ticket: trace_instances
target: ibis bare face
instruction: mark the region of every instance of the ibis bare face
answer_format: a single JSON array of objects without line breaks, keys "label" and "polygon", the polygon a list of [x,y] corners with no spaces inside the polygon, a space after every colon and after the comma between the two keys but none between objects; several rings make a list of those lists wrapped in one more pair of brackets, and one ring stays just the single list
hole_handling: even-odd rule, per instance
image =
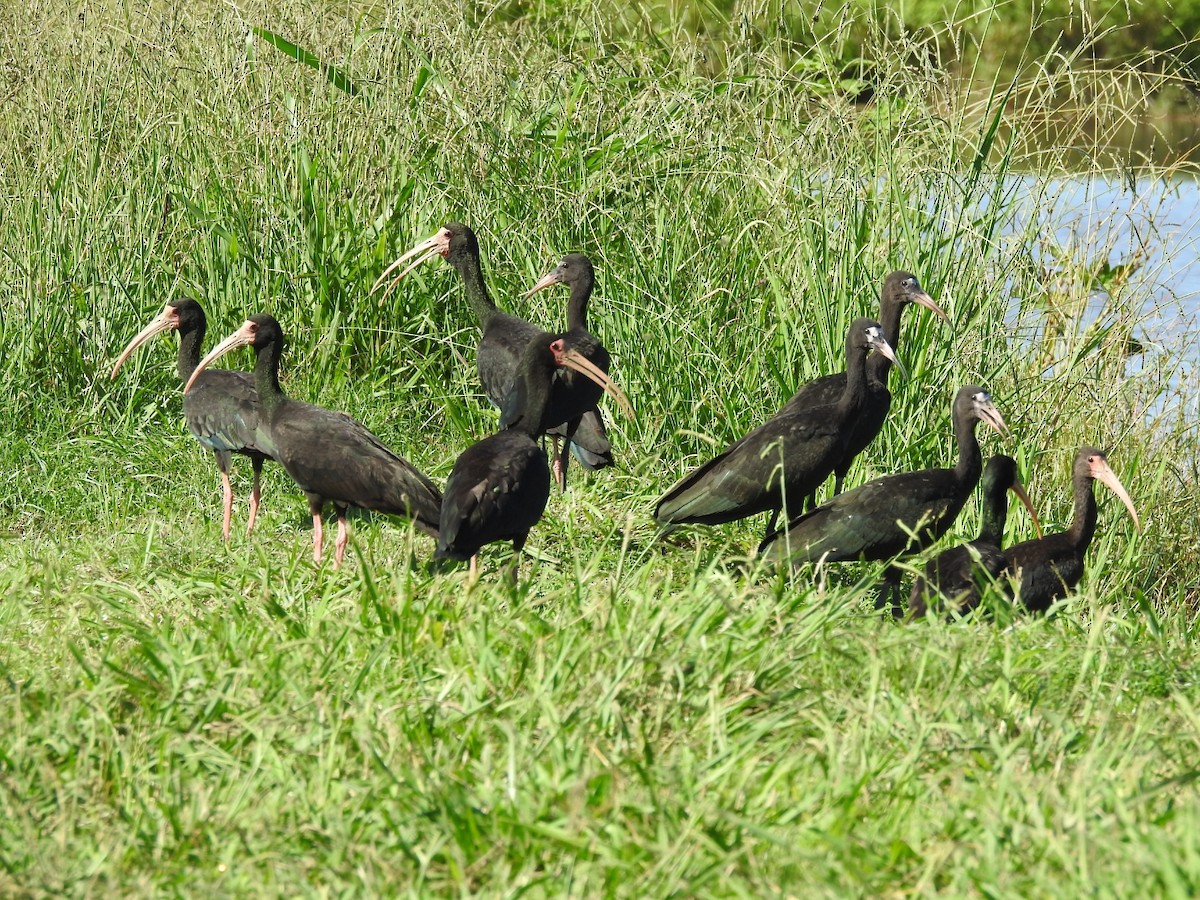
[{"label": "ibis bare face", "polygon": [[1096,452],[1088,455],[1087,462],[1089,475],[1094,479],[1103,483],[1119,497],[1130,514],[1135,524],[1135,528],[1140,532],[1140,522],[1138,514],[1131,499],[1126,490],[1110,467],[1103,453]]},{"label": "ibis bare face", "polygon": [[214,347],[197,365],[184,388],[184,394],[188,392],[200,374],[217,359],[236,348],[254,344],[258,329],[258,324],[248,319],[241,328],[231,334]]},{"label": "ibis bare face", "polygon": [[551,344],[551,349],[554,354],[556,365],[574,370],[593,381],[615,400],[628,419],[634,419],[634,411],[626,393],[613,383],[606,373],[581,354],[573,349],[566,349],[563,339],[559,339]]},{"label": "ibis bare face", "polygon": [[110,379],[115,379],[120,368],[139,346],[162,332],[179,328],[179,314],[174,304],[168,303],[161,312],[136,335],[127,344],[116,361],[110,375]]},{"label": "ibis bare face", "polygon": [[[373,285],[370,293],[375,293],[380,287],[390,280],[381,300],[386,298],[401,280],[418,266],[435,256],[446,257],[449,252],[450,242],[453,234],[449,228],[442,228],[435,234],[419,243],[390,264]],[[399,273],[393,277],[392,273],[405,266]]]},{"label": "ibis bare face", "polygon": [[869,348],[882,355],[898,368],[902,376],[907,380],[908,374],[905,368],[896,355],[883,333],[881,328],[873,325],[866,330],[866,338]]},{"label": "ibis bare face", "polygon": [[989,394],[982,390],[972,395],[972,409],[975,417],[993,429],[1002,436],[1008,436],[1010,432],[1001,414],[994,404]]}]

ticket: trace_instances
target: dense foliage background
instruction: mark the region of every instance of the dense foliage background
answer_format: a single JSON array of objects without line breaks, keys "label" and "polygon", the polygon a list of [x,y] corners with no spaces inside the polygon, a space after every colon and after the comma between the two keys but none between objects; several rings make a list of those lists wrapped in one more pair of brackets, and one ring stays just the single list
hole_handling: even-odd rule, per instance
[{"label": "dense foliage background", "polygon": [[[1158,169],[1112,136],[1183,77],[1190,50],[1139,30],[1161,21],[1139,6],[1120,30],[1079,4],[1035,6],[1033,39],[1013,9],[870,7],[710,6],[208,3],[139,5],[36,3],[0,12],[0,414],[9,425],[0,452],[0,891],[15,895],[457,893],[571,895],[1154,892],[1189,895],[1200,882],[1200,813],[1195,802],[1197,525],[1194,403],[1172,346],[1144,341],[1143,319],[1160,295],[1159,273],[1088,233],[1061,247],[1023,204],[1049,202],[1066,171],[1137,184],[1192,175],[1184,165]],[[289,335],[285,390],[353,414],[440,482],[463,447],[495,426],[473,374],[476,331],[452,272],[431,262],[383,301],[367,289],[391,259],[449,219],[468,221],[481,237],[489,281],[503,306],[547,325],[563,319],[562,295],[518,296],[568,250],[592,254],[601,278],[592,319],[639,414],[613,431],[622,469],[577,479],[535,532],[517,591],[494,575],[504,551],[486,554],[484,583],[467,593],[464,573],[429,571],[430,544],[396,522],[359,518],[351,563],[339,573],[311,567],[305,502],[272,468],[257,534],[220,544],[216,472],[181,424],[172,339],[144,349],[115,383],[107,375],[120,346],[173,295],[193,294],[207,307],[214,341],[260,308],[277,314]],[[986,384],[1015,432],[984,447],[1016,455],[1048,529],[1067,524],[1069,463],[1081,442],[1101,444],[1144,515],[1140,536],[1107,495],[1081,593],[1052,617],[893,626],[869,610],[876,566],[776,574],[748,561],[761,522],[658,536],[648,516],[654,498],[680,474],[772,413],[802,380],[841,368],[845,330],[893,268],[910,268],[953,317],[952,328],[910,311],[898,345],[912,378],[897,382],[890,424],[850,480],[949,461],[948,401],[961,383]],[[970,505],[952,538],[973,535],[979,517]]]}]

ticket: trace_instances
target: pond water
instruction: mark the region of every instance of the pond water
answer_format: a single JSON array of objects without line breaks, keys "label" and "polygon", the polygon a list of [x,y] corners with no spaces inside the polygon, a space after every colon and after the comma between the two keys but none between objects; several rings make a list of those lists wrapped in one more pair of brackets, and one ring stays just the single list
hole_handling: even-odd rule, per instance
[{"label": "pond water", "polygon": [[[1033,223],[1046,237],[1045,265],[1053,265],[1054,247],[1067,249],[1069,259],[1118,265],[1134,260],[1141,262],[1121,294],[1121,302],[1139,307],[1120,309],[1121,317],[1137,319],[1132,335],[1146,347],[1144,353],[1130,357],[1129,374],[1145,373],[1146,367],[1175,370],[1169,382],[1173,390],[1146,412],[1151,418],[1180,416],[1191,423],[1200,423],[1200,405],[1192,392],[1178,389],[1193,384],[1200,366],[1200,181],[1187,177],[1158,178],[1110,177],[1067,178],[1045,183],[1033,177],[1018,176],[1014,185],[1018,196],[1016,230]],[[1085,327],[1114,312],[1112,298],[1102,292],[1095,293],[1078,327]],[[1019,301],[1013,300],[1013,321],[1022,328]]]}]

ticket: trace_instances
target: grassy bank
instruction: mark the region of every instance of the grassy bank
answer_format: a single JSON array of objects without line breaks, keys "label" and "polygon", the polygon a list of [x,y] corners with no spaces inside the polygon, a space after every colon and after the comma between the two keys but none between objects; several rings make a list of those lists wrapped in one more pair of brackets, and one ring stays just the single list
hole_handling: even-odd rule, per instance
[{"label": "grassy bank", "polygon": [[[379,9],[200,4],[145,13],[36,7],[27,19],[0,18],[8,91],[0,134],[0,412],[11,425],[0,453],[0,654],[0,892],[17,895],[435,893],[622,895],[921,893],[1191,893],[1200,879],[1193,757],[1197,740],[1194,601],[1196,453],[1192,422],[1147,420],[1142,410],[1176,390],[1169,348],[1148,348],[1150,364],[1131,377],[1124,357],[1155,274],[1117,286],[1093,326],[1042,317],[1088,297],[1101,247],[1086,243],[1048,258],[1040,226],[1024,222],[1008,181],[1023,125],[1001,90],[962,84],[934,62],[879,52],[873,104],[832,89],[839,66],[792,67],[785,31],[635,44],[605,39],[603,12],[512,19]],[[144,349],[115,383],[107,375],[120,346],[172,295],[194,294],[207,308],[215,340],[258,309],[274,312],[289,334],[285,390],[351,413],[440,482],[460,449],[495,426],[474,376],[475,327],[448,267],[431,262],[382,302],[366,290],[391,259],[453,217],[479,232],[491,285],[504,306],[545,324],[563,320],[563,295],[517,296],[569,250],[589,252],[600,272],[593,321],[639,414],[613,431],[622,470],[577,478],[534,533],[517,592],[494,575],[504,552],[485,553],[485,580],[468,593],[463,572],[427,573],[431,545],[396,522],[360,517],[345,570],[312,569],[305,503],[278,468],[269,471],[259,532],[221,545],[216,471],[182,426],[171,340]],[[1015,436],[983,443],[1018,457],[1047,527],[1066,525],[1068,467],[1080,442],[1106,446],[1147,527],[1139,537],[1108,497],[1080,596],[1051,619],[893,627],[868,612],[874,568],[782,576],[743,565],[761,522],[656,537],[648,516],[653,499],[682,472],[770,415],[801,381],[840,368],[845,331],[892,268],[910,268],[953,317],[952,328],[910,311],[899,345],[912,379],[896,383],[892,420],[850,479],[948,462],[950,396],[967,381],[990,389]],[[353,79],[355,95],[252,35],[253,26],[284,36]],[[1019,338],[1009,309],[1019,297],[1038,329]],[[955,536],[976,531],[971,503]]]}]

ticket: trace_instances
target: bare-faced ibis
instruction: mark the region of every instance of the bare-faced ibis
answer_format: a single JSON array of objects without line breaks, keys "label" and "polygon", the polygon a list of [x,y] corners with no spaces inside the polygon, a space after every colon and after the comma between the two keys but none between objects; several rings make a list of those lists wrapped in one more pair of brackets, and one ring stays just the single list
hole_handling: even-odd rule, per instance
[{"label": "bare-faced ibis", "polygon": [[[845,478],[854,460],[879,434],[890,410],[891,398],[888,383],[892,360],[878,353],[868,361],[866,397],[842,456],[834,468],[835,479],[834,494],[842,493]],[[943,321],[949,321],[947,315],[921,286],[914,274],[895,270],[885,279],[880,299],[880,321],[884,333],[894,350],[898,351],[901,313],[908,304],[915,303],[930,310]],[[836,402],[844,388],[847,373],[838,373],[818,378],[803,385],[786,404],[784,409],[812,407]],[[815,490],[808,498],[809,508],[816,506]]]},{"label": "bare-faced ibis", "polygon": [[[975,432],[976,422],[982,421],[1003,435],[1008,429],[990,397],[981,387],[970,385],[958,390],[952,409],[959,458],[954,468],[933,468],[881,477],[834,497],[765,538],[758,550],[769,560],[798,562],[829,562],[863,560],[891,560],[900,555],[915,552],[933,543],[949,529],[981,476],[982,458]],[[900,570],[892,566],[884,580],[893,592],[898,585]]]},{"label": "bare-faced ibis", "polygon": [[313,557],[316,564],[321,563],[323,542],[322,511],[325,502],[333,502],[338,525],[334,567],[341,565],[348,539],[346,512],[350,506],[410,518],[419,529],[436,536],[443,498],[433,482],[403,458],[391,451],[360,423],[345,414],[285,397],[278,382],[279,365],[285,339],[278,321],[266,314],[252,316],[201,360],[184,389],[190,393],[207,366],[236,347],[252,345],[257,355],[254,376],[262,411],[262,423],[279,462],[307,496],[313,520]]},{"label": "bare-faced ibis", "polygon": [[512,541],[514,552],[512,573],[515,580],[517,560],[532,527],[541,519],[549,496],[550,474],[546,454],[535,438],[543,432],[555,371],[565,367],[590,378],[622,404],[629,404],[621,391],[581,353],[574,333],[557,336],[545,333],[535,336],[526,347],[518,367],[518,379],[505,413],[504,429],[472,445],[459,456],[447,481],[441,516],[436,557],[470,561],[472,580],[477,573],[476,555],[484,545],[498,541]]},{"label": "bare-faced ibis", "polygon": [[720,524],[767,511],[773,512],[766,532],[770,533],[780,510],[791,500],[799,509],[805,497],[830,474],[843,452],[867,391],[866,359],[871,350],[896,361],[879,323],[860,317],[848,329],[846,344],[847,377],[836,403],[808,408],[790,405],[672,487],[656,504],[655,518],[662,524]]},{"label": "bare-faced ibis", "polygon": [[1125,505],[1139,531],[1140,523],[1137,512],[1126,490],[1110,467],[1103,452],[1093,447],[1082,446],[1076,456],[1073,469],[1074,515],[1070,527],[1065,531],[1014,545],[1006,551],[1010,570],[1018,584],[1019,601],[1027,608],[1034,611],[1045,611],[1058,599],[1065,597],[1080,582],[1084,569],[1084,557],[1097,528],[1097,506],[1093,491],[1093,481],[1099,480],[1112,490]]},{"label": "bare-faced ibis", "polygon": [[[555,448],[552,471],[559,484],[564,487],[569,449],[586,469],[594,470],[612,465],[613,458],[602,415],[598,407],[594,406],[575,419],[549,430]],[[570,333],[587,334],[587,310],[595,280],[593,263],[584,253],[573,253],[565,256],[558,266],[540,279],[524,296],[528,297],[553,285],[565,285],[569,288],[567,327]],[[608,351],[596,341],[590,361],[603,371],[608,372],[610,361]],[[557,373],[557,377],[571,383],[576,377],[575,373],[568,370]],[[558,447],[560,438],[565,438],[565,443],[560,454]]]},{"label": "bare-faced ibis", "polygon": [[[373,286],[372,292],[392,278],[388,291],[401,279],[424,261],[440,255],[459,273],[470,305],[480,324],[482,334],[477,350],[477,366],[485,394],[494,405],[503,408],[516,382],[519,362],[529,341],[544,332],[530,323],[500,310],[489,293],[483,275],[479,247],[475,234],[466,226],[459,223],[448,223],[434,235],[418,244],[391,264]],[[548,429],[570,422],[595,406],[602,391],[588,379],[563,380],[555,378],[543,420]],[[595,358],[603,349],[594,337],[585,333],[577,335],[575,345],[579,355]],[[391,273],[408,263],[393,279]],[[622,407],[626,414],[632,416],[632,408]]]},{"label": "bare-faced ibis", "polygon": [[910,599],[909,610],[914,617],[924,616],[930,607],[940,607],[963,614],[978,606],[985,586],[996,581],[1008,567],[1008,557],[1001,548],[1008,514],[1007,494],[1010,489],[1028,509],[1039,537],[1041,530],[1035,510],[1019,478],[1016,461],[1011,456],[996,454],[989,459],[982,476],[982,524],[978,537],[973,541],[945,550],[928,563],[922,576],[915,581]]},{"label": "bare-faced ibis", "polygon": [[[221,476],[224,508],[222,532],[224,540],[228,541],[231,528],[233,492],[229,474],[231,454],[247,455],[253,467],[253,487],[250,498],[247,534],[253,530],[260,502],[260,482],[263,463],[275,455],[265,431],[260,426],[260,407],[253,379],[248,373],[226,370],[207,370],[184,397],[183,410],[188,428],[200,443],[214,454]],[[192,298],[181,298],[167,303],[159,314],[130,340],[115,363],[110,377],[115,378],[123,364],[139,346],[162,332],[176,329],[180,340],[177,361],[178,377],[186,383],[198,366],[207,326],[206,316],[200,304]]]}]

